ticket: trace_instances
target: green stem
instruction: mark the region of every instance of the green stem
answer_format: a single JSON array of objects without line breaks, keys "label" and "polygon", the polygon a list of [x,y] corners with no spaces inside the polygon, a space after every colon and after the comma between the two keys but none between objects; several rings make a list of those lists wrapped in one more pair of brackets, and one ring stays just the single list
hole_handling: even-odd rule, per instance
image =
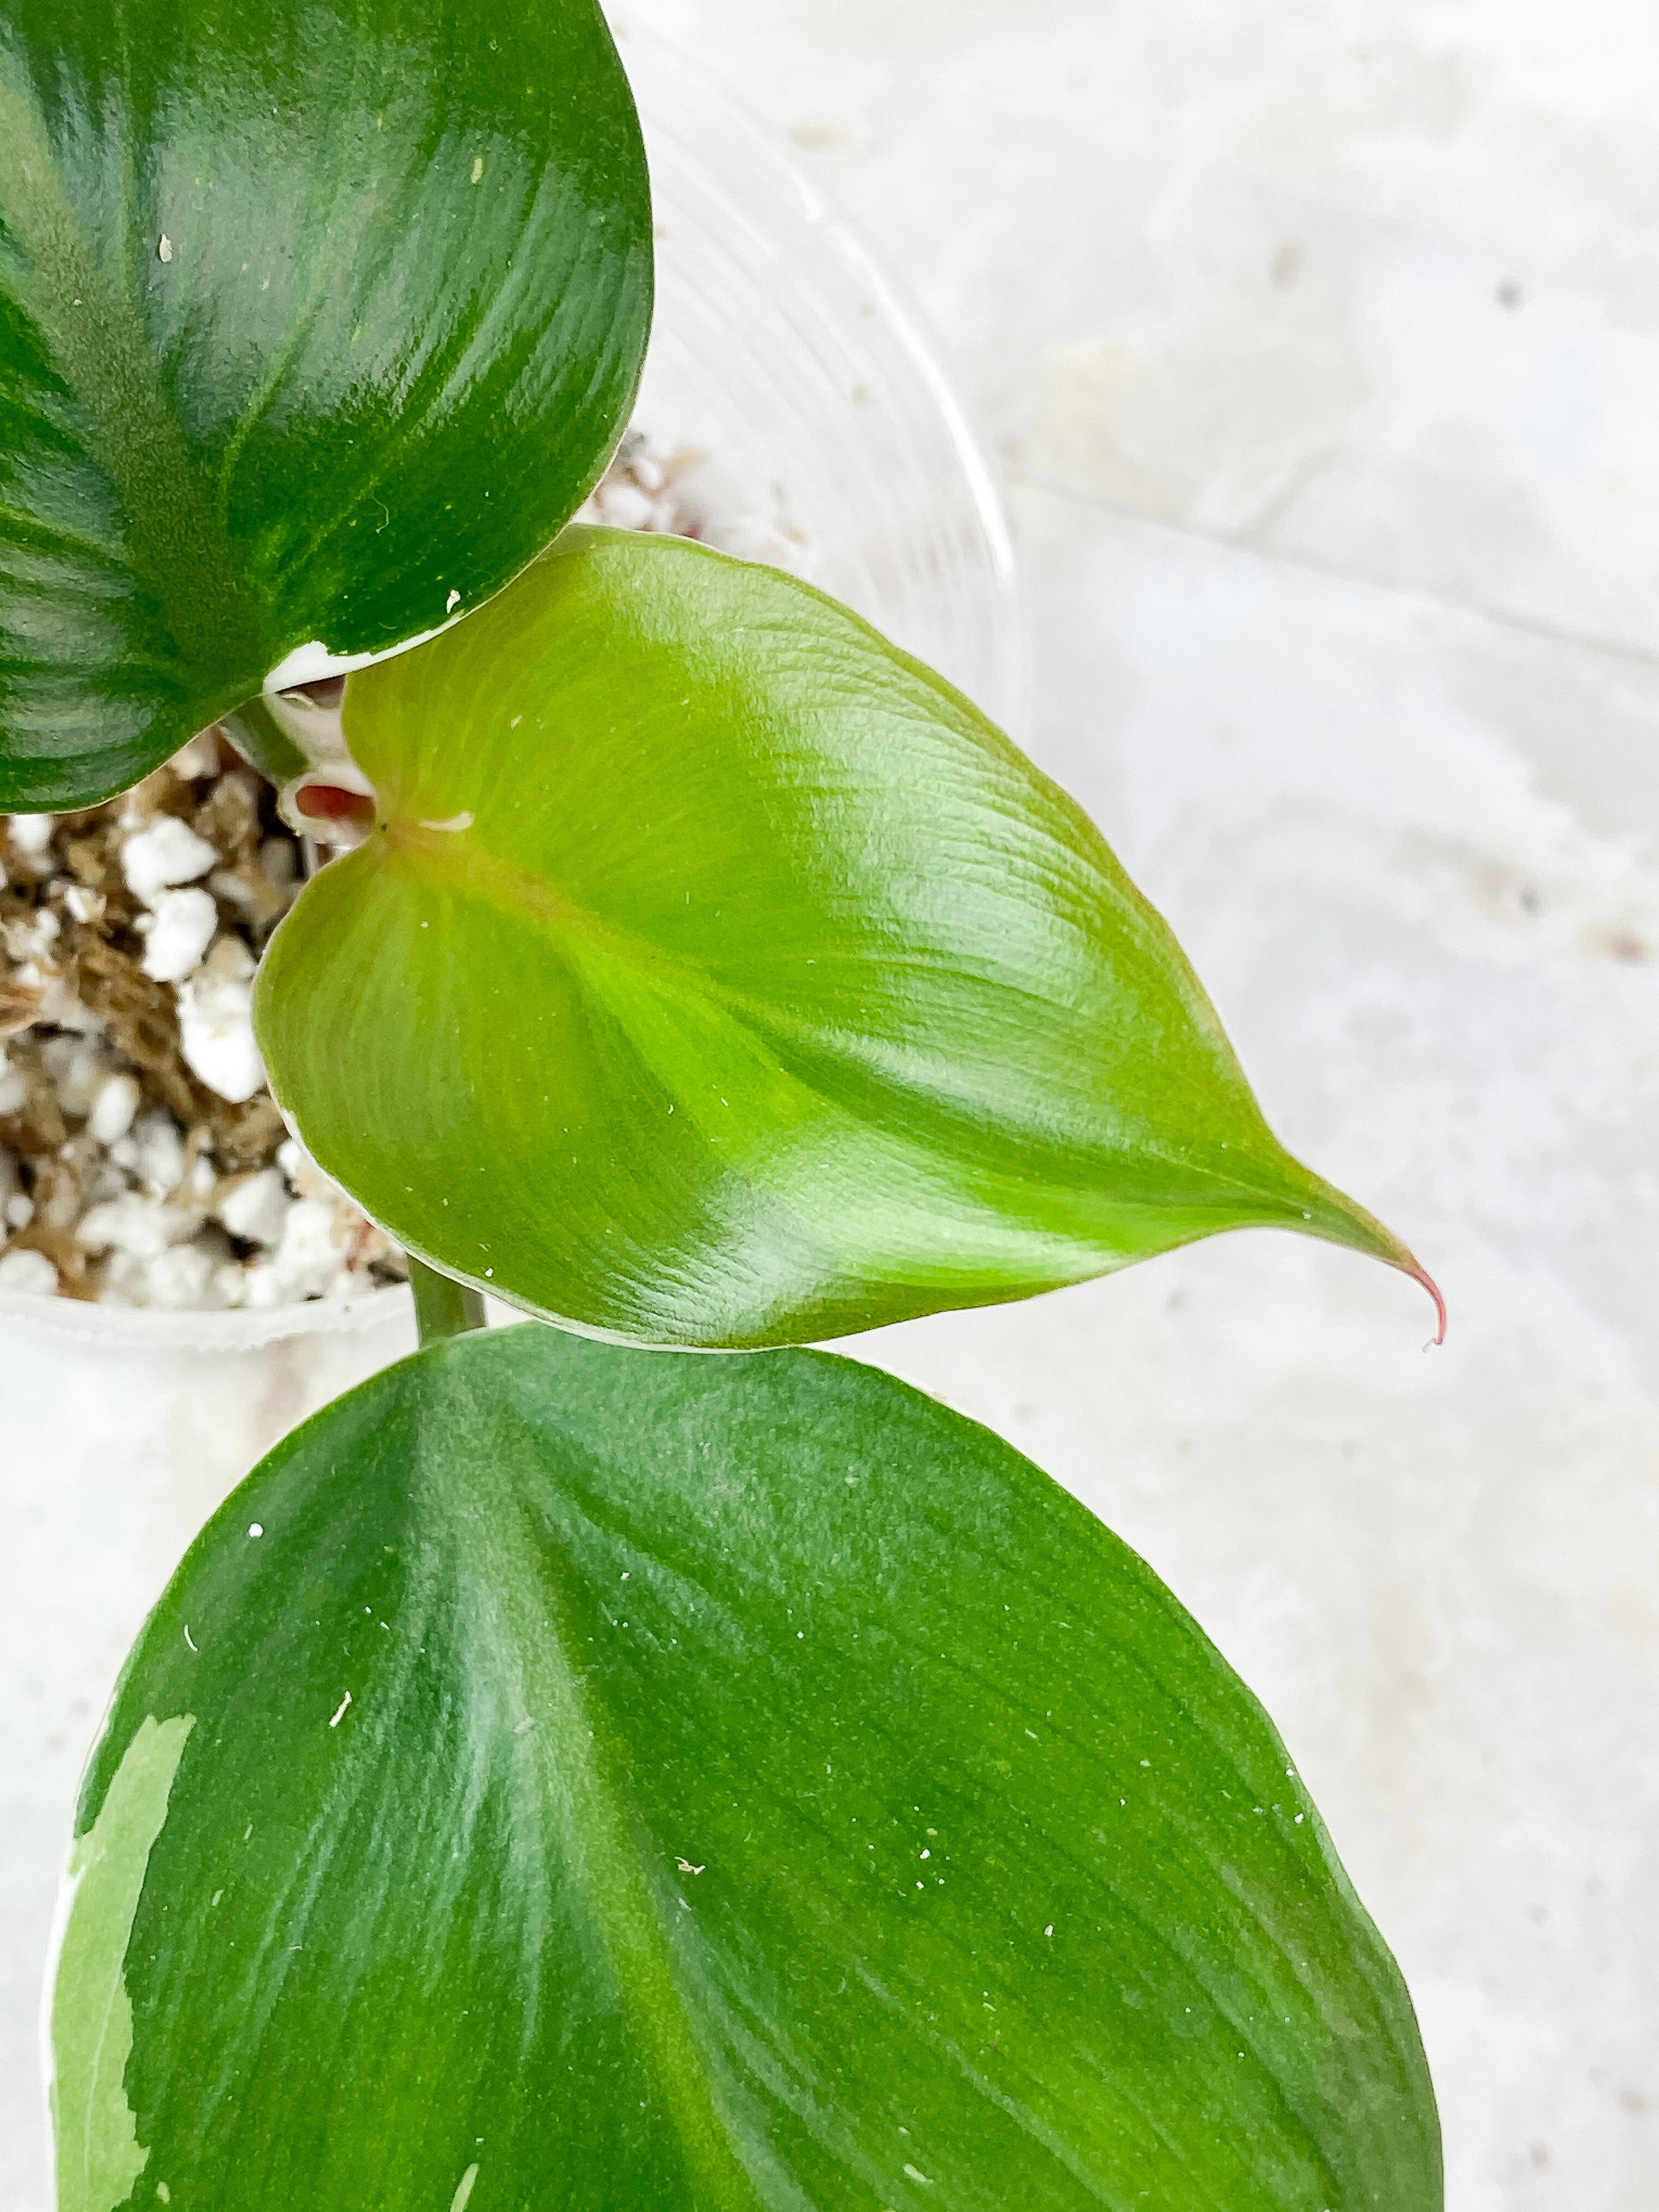
[{"label": "green stem", "polygon": [[486,1327],[483,1295],[411,1257],[410,1262],[411,1288],[414,1293],[420,1344],[423,1347]]},{"label": "green stem", "polygon": [[249,700],[231,714],[221,717],[221,723],[234,748],[270,781],[280,786],[313,765],[304,752],[282,727],[262,696]]}]

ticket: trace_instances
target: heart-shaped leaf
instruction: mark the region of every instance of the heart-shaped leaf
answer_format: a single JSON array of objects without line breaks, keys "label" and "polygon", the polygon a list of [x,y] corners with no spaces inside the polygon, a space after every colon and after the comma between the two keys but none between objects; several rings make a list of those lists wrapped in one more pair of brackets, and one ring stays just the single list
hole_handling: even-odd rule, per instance
[{"label": "heart-shaped leaf", "polygon": [[1409,2001],[1272,1728],[1247,1692],[1151,1572],[1041,1473],[985,1431],[877,1372],[811,1352],[731,1360],[647,1354],[526,1328],[445,1344],[374,1379],[281,1445],[198,1541],[131,1659],[85,1791],[54,2013],[62,2212],[368,2205],[381,2212],[712,2212],[712,2208],[1209,2212],[1434,2212],[1440,2201],[1437,2121]]},{"label": "heart-shaped leaf", "polygon": [[321,872],[277,935],[260,984],[256,1018],[275,1089],[318,1159],[409,1248],[549,1318],[637,1341],[734,1346],[819,1339],[935,1310],[1030,1295],[1232,1226],[1285,1224],[1412,1264],[1378,1224],[1285,1155],[1266,1128],[1211,1007],[1174,942],[1081,813],[953,690],[809,586],[679,541],[574,530],[505,595],[441,641],[349,680],[344,733],[379,793],[380,823],[365,848]]},{"label": "heart-shaped leaf", "polygon": [[596,0],[2,0],[0,48],[0,809],[81,807],[120,790],[274,675],[292,684],[329,673],[325,657],[379,653],[468,611],[516,574],[575,509],[625,422],[642,355],[651,301],[648,191],[633,103]]}]

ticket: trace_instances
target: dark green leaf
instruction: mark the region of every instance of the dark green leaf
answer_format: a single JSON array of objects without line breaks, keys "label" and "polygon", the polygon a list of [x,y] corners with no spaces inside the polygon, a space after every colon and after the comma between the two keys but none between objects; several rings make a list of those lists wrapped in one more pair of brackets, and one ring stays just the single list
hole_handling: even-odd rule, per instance
[{"label": "dark green leaf", "polygon": [[[580,501],[627,416],[649,322],[650,252],[647,177],[630,96],[595,0],[3,0],[0,42],[0,809],[83,806],[135,781],[307,646],[346,656],[381,652],[472,608],[532,557]],[[314,653],[286,681],[327,673]]]},{"label": "dark green leaf", "polygon": [[175,2212],[372,2206],[374,2212],[1435,2212],[1437,2125],[1409,2002],[1269,1723],[1152,1573],[1039,1472],[985,1431],[878,1373],[815,1353],[730,1360],[639,1353],[527,1328],[437,1346],[371,1382],[279,1447],[198,1541],[131,1662],[86,1790],[55,2019],[62,2212],[171,2202]]},{"label": "dark green leaf", "polygon": [[322,873],[278,935],[258,990],[258,1022],[274,1086],[316,1157],[412,1250],[547,1317],[634,1340],[732,1346],[812,1340],[935,1310],[1030,1295],[1232,1226],[1289,1225],[1411,1264],[1380,1224],[1286,1156],[1265,1127],[1212,1011],[1164,925],[1136,893],[1088,820],[958,694],[810,587],[682,542],[575,530],[498,601],[440,641],[350,680],[343,714],[356,757],[380,790],[380,826],[366,848]]}]

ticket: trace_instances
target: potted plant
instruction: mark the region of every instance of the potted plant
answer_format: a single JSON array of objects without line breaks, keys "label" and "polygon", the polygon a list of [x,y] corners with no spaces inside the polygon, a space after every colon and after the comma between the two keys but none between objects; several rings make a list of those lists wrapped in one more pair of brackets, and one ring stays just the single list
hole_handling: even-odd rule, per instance
[{"label": "potted plant", "polygon": [[[686,541],[566,525],[627,422],[649,322],[649,193],[627,81],[591,0],[427,10],[137,3],[118,21],[14,8],[7,27],[10,560],[0,609],[15,650],[0,732],[0,806],[49,813],[100,803],[217,725],[280,784],[288,817],[340,842],[273,935],[252,1002],[272,1087],[300,1142],[410,1257],[423,1349],[325,1409],[275,1450],[204,1531],[133,1650],[88,1776],[64,1889],[50,2033],[60,2205],[696,2206],[1128,2204],[1426,2208],[1438,2201],[1438,2136],[1410,2004],[1265,1716],[1155,1577],[1041,1474],[984,1431],[872,1370],[799,1346],[917,1313],[1032,1296],[1231,1226],[1284,1225],[1419,1270],[1392,1235],[1277,1146],[1182,956],[1085,818],[958,691],[811,586]],[[536,1318],[483,1332],[486,1290]]]},{"label": "potted plant", "polygon": [[[12,1780],[0,1843],[0,2201],[37,2208],[47,2199],[36,2014],[64,1845],[88,1748],[126,1650],[191,1538],[240,1479],[291,1426],[415,1345],[408,1287],[358,1289],[382,1270],[360,1213],[301,1161],[278,1121],[258,1159],[222,1154],[195,1099],[178,1099],[179,1067],[135,1063],[110,1030],[87,1036],[53,1020],[0,1042],[15,1069],[46,1042],[77,1058],[58,1104],[96,1186],[97,1253],[63,1219],[66,1164],[51,1149],[55,1219],[9,1226],[8,1253],[52,1249],[70,1267],[58,1296],[0,1285],[0,1387],[15,1506],[0,1595],[0,1672],[10,1687],[0,1741]],[[622,45],[651,161],[656,297],[652,343],[630,431],[586,512],[696,533],[710,543],[799,567],[955,680],[1006,727],[1024,728],[1023,635],[1005,527],[981,460],[926,340],[866,245],[716,78],[634,27]],[[247,793],[282,875],[304,857],[274,812],[274,793],[223,748],[193,742],[175,766],[216,772],[180,780],[172,767],[99,811],[12,823],[40,850],[22,851],[0,817],[0,921],[60,919],[52,964],[73,981],[88,934],[73,914],[86,892],[67,854],[97,839],[105,857],[97,960],[118,957],[130,985],[149,943],[117,922],[135,906],[123,867],[127,817],[154,797],[216,847],[244,820]],[[258,955],[264,929],[231,899],[264,856],[244,847],[194,879],[218,904],[222,929]],[[127,1141],[91,1145],[82,1048],[102,1083],[142,1093]],[[13,1196],[31,1198],[41,1132],[5,1124],[0,1146],[16,1150]],[[123,1227],[137,1253],[101,1249],[112,1195],[148,1200]],[[191,979],[146,986],[164,1028]],[[217,1214],[222,1199],[260,1238],[228,1235]],[[830,394],[811,416],[799,412],[805,384]],[[191,1188],[170,1182],[189,1156]]]}]

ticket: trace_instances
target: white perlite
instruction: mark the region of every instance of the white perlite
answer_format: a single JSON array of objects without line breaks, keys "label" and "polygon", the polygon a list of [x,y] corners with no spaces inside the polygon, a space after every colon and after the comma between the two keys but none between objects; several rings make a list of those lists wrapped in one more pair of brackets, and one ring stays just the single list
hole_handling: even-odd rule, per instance
[{"label": "white perlite", "polygon": [[79,1118],[89,1115],[112,1071],[112,1064],[96,1041],[72,1034],[50,1038],[42,1048],[41,1058],[46,1072],[52,1079],[58,1103],[64,1113]]},{"label": "white perlite", "polygon": [[270,1308],[328,1296],[341,1289],[341,1253],[335,1239],[336,1206],[319,1198],[300,1198],[288,1208],[278,1248],[270,1260],[253,1264],[246,1271],[246,1304],[257,1308]]},{"label": "white perlite", "polygon": [[131,1128],[143,1095],[137,1079],[129,1073],[116,1073],[106,1078],[94,1097],[88,1121],[88,1132],[98,1143],[109,1146],[125,1138]]},{"label": "white perlite", "polygon": [[222,936],[199,972],[180,986],[178,995],[182,1048],[187,1064],[204,1085],[228,1103],[240,1103],[249,1100],[265,1085],[265,1071],[254,1034],[252,1018],[252,983],[256,963],[240,938]]},{"label": "white perlite", "polygon": [[148,935],[143,966],[145,973],[159,981],[178,982],[191,975],[199,964],[218,929],[218,908],[210,891],[191,887],[163,891],[155,902],[153,922]]},{"label": "white perlite", "polygon": [[161,1199],[131,1192],[89,1209],[75,1231],[77,1241],[94,1252],[118,1252],[133,1260],[154,1260],[174,1245],[190,1239],[202,1224],[202,1212]]},{"label": "white perlite", "polygon": [[55,1295],[58,1287],[58,1274],[52,1261],[39,1251],[25,1249],[9,1252],[0,1258],[0,1288],[41,1295]]},{"label": "white perlite", "polygon": [[176,1122],[164,1111],[155,1110],[141,1116],[130,1139],[112,1148],[112,1157],[122,1169],[137,1173],[146,1189],[155,1195],[165,1195],[179,1187],[185,1172],[184,1141]]},{"label": "white perlite", "polygon": [[[302,873],[299,841],[272,824],[270,791],[206,732],[125,799],[80,816],[0,824],[0,1289],[143,1307],[210,1310],[337,1297],[398,1278],[403,1264],[395,1247],[289,1143],[266,1095],[248,1016],[255,952],[298,891]],[[191,871],[200,882],[167,882]],[[200,1103],[210,1094],[223,1119]]]},{"label": "white perlite", "polygon": [[112,1255],[107,1275],[106,1301],[167,1310],[224,1309],[240,1303],[242,1272],[234,1263],[216,1262],[212,1254],[193,1243],[181,1243],[148,1260],[119,1254]]},{"label": "white perlite", "polygon": [[0,940],[12,962],[26,964],[48,959],[63,928],[56,915],[49,909],[40,909],[29,922],[9,922],[0,932]]},{"label": "white perlite", "polygon": [[269,1247],[280,1244],[289,1211],[289,1199],[284,1176],[278,1169],[273,1168],[257,1172],[231,1187],[217,1205],[216,1218],[228,1232],[248,1242]]},{"label": "white perlite", "polygon": [[164,889],[193,881],[211,868],[219,858],[215,848],[174,816],[164,813],[126,839],[122,850],[122,868],[128,887],[147,904],[155,905]]}]

